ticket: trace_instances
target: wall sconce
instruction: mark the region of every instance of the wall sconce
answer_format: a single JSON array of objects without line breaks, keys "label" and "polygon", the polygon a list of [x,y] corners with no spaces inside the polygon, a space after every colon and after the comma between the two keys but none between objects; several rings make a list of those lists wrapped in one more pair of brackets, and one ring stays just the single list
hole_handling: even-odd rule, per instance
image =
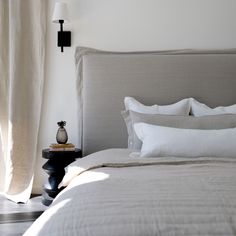
[{"label": "wall sconce", "polygon": [[63,31],[63,23],[69,21],[68,14],[67,4],[64,2],[56,2],[52,19],[53,24],[54,23],[59,23],[60,25],[60,31],[58,31],[58,39],[57,46],[60,47],[61,47],[61,52],[63,52],[63,47],[70,47],[71,45],[71,31]]}]

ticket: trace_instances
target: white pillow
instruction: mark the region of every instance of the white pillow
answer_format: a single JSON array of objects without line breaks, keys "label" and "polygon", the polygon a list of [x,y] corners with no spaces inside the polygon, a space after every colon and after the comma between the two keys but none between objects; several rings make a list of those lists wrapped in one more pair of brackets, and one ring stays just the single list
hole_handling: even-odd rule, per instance
[{"label": "white pillow", "polygon": [[152,157],[167,156],[190,157],[236,157],[236,147],[235,143],[236,137],[236,128],[232,128],[219,130],[207,130],[185,129],[174,128],[159,126],[152,125],[145,123],[137,123],[133,126],[138,137],[143,143],[141,150],[141,157]]},{"label": "white pillow", "polygon": [[156,114],[146,114],[130,111],[122,111],[122,115],[126,124],[128,133],[129,147],[132,150],[140,151],[142,146],[142,142],[137,136],[134,130],[133,125],[136,123],[146,123],[159,126],[171,127],[176,128],[186,129],[219,130],[217,129],[236,128],[236,114],[214,115],[197,117],[191,116],[168,115]]},{"label": "white pillow", "polygon": [[192,98],[191,105],[191,113],[195,116],[202,116],[211,115],[228,114],[236,114],[236,104],[234,105],[228,106],[224,106],[226,107],[220,106],[215,108],[211,108],[204,104],[199,102],[195,99]]},{"label": "white pillow", "polygon": [[180,101],[176,103],[168,105],[162,105],[164,106],[157,105],[147,106],[139,102],[135,99],[132,97],[125,97],[124,100],[125,108],[126,110],[130,110],[136,112],[148,114],[159,114],[178,115],[189,115],[190,110],[191,106],[191,100],[187,98]]}]

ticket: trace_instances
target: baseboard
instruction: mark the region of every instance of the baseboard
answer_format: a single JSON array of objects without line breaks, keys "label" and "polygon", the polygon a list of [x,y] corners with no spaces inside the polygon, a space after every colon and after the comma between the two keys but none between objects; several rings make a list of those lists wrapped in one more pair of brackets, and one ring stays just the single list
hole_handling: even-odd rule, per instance
[{"label": "baseboard", "polygon": [[42,211],[35,211],[33,212],[22,212],[14,213],[4,214],[0,214],[0,224],[12,223],[27,222],[34,221],[44,212]]}]

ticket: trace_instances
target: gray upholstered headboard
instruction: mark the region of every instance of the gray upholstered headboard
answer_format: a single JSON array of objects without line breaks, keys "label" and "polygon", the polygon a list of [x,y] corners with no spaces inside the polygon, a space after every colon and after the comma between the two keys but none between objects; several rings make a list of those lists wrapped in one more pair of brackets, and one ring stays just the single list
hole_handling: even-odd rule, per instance
[{"label": "gray upholstered headboard", "polygon": [[236,103],[236,50],[212,51],[194,51],[190,50],[182,51],[119,53],[103,52],[85,48],[77,48],[76,53],[76,64],[77,72],[80,113],[83,117],[82,129],[83,133],[82,139],[82,143],[84,154],[108,148],[117,147],[127,147],[127,135],[125,126],[120,113],[124,108],[123,101],[124,96],[132,96],[146,104],[166,104],[173,103],[183,98],[190,97],[194,97],[210,106],[229,105]]}]

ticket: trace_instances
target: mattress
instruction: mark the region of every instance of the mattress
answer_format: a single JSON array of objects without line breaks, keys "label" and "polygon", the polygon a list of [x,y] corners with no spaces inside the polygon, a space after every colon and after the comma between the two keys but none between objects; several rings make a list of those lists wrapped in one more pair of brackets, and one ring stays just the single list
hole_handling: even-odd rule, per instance
[{"label": "mattress", "polygon": [[151,158],[141,158],[136,154],[126,149],[108,149],[90,155],[74,162],[67,168],[67,172],[61,185],[68,185],[56,198],[53,203],[33,224],[26,232],[25,236],[39,235],[46,236],[74,235],[87,236],[113,236],[124,235],[129,236],[140,235],[196,235],[236,235],[236,158],[203,158],[183,158],[179,157]]}]

